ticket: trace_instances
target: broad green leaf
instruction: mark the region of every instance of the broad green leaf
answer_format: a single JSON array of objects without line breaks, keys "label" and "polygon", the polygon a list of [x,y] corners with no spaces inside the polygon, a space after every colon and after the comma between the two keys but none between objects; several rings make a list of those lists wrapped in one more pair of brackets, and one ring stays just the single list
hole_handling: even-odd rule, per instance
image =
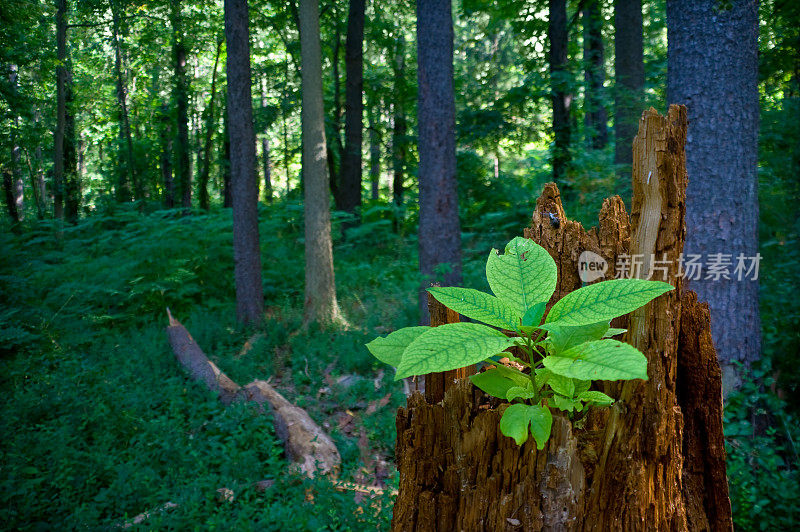
[{"label": "broad green leaf", "polygon": [[573,399],[556,394],[552,398],[555,407],[561,410],[569,412],[576,410],[580,411],[582,408],[581,402]]},{"label": "broad green leaf", "polygon": [[471,319],[477,320],[490,325],[513,331],[519,328],[521,319],[514,309],[496,297],[473,289],[454,287],[432,287],[427,290],[441,303],[447,307]]},{"label": "broad green leaf", "polygon": [[515,309],[520,316],[524,316],[527,311],[539,303],[548,301],[555,290],[557,279],[557,270],[555,262],[546,250],[531,240],[517,237],[507,244],[504,255],[499,255],[496,249],[491,251],[486,264],[486,274],[488,282],[494,294]]},{"label": "broad green leaf", "polygon": [[529,407],[528,413],[530,420],[531,433],[536,441],[538,450],[542,450],[550,437],[552,424],[552,415],[548,407],[538,405],[534,405]]},{"label": "broad green leaf", "polygon": [[575,394],[579,395],[584,392],[589,390],[592,381],[586,380],[573,379],[574,386],[575,390]]},{"label": "broad green leaf", "polygon": [[529,376],[516,369],[497,363],[495,370],[502,376],[511,380],[516,384],[514,385],[525,387],[530,381]]},{"label": "broad green leaf", "polygon": [[506,395],[506,399],[510,402],[517,398],[525,400],[533,398],[537,395],[532,389],[518,386],[514,386],[508,390]]},{"label": "broad green leaf", "polygon": [[544,366],[554,373],[572,378],[586,380],[619,380],[642,379],[647,380],[647,359],[642,353],[632,346],[615,340],[606,339],[595,341],[587,342],[565,351],[559,355],[548,356],[543,359]]},{"label": "broad green leaf", "polygon": [[519,403],[510,406],[504,411],[500,421],[500,430],[505,436],[512,437],[518,445],[522,445],[528,438],[530,419],[529,410],[530,406]]},{"label": "broad green leaf", "polygon": [[600,405],[610,405],[614,403],[614,399],[603,393],[598,391],[586,391],[578,395],[577,399],[581,401],[592,403]]},{"label": "broad green leaf", "polygon": [[588,341],[601,339],[609,327],[607,322],[600,322],[581,326],[567,326],[556,323],[545,323],[540,327],[548,331],[548,340],[552,347],[552,353],[557,354],[562,352],[567,349]]},{"label": "broad green leaf", "polygon": [[536,388],[540,390],[546,383],[550,377],[553,373],[546,368],[540,368],[535,371],[535,384]]},{"label": "broad green leaf", "polygon": [[543,301],[539,303],[528,309],[522,319],[522,326],[538,326],[540,322],[546,308],[547,301]]},{"label": "broad green leaf", "polygon": [[396,380],[404,377],[452,370],[473,364],[499,353],[513,345],[513,340],[507,337],[500,332],[485,325],[470,323],[453,323],[430,328],[414,340],[407,348],[397,369]]},{"label": "broad green leaf", "polygon": [[473,375],[469,377],[473,384],[491,396],[502,399],[506,399],[506,394],[509,389],[515,386],[515,382],[509,378],[505,377],[495,368]]},{"label": "broad green leaf", "polygon": [[666,292],[675,289],[672,285],[664,282],[635,279],[616,279],[598,283],[581,288],[566,295],[552,307],[545,322],[573,326],[593,324],[599,322],[607,322],[616,317],[624,315],[644,305],[653,299]]},{"label": "broad green leaf", "polygon": [[572,379],[555,373],[551,372],[547,379],[547,384],[557,393],[567,397],[573,397],[575,392],[575,387]]},{"label": "broad green leaf", "polygon": [[426,326],[417,326],[415,327],[409,327],[397,330],[385,337],[379,337],[366,344],[366,346],[372,355],[380,361],[395,367],[399,365],[404,351],[415,339],[431,328]]},{"label": "broad green leaf", "polygon": [[628,329],[618,328],[610,328],[604,333],[603,338],[611,338],[611,337],[620,335],[628,331],[626,330]]}]

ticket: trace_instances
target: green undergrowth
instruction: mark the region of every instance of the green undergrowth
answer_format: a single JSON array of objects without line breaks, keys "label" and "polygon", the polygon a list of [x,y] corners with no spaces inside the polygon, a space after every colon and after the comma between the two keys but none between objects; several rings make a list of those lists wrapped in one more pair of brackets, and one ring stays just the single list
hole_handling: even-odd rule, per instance
[{"label": "green undergrowth", "polygon": [[[150,510],[147,526],[163,528],[216,527],[230,529],[285,530],[288,522],[293,530],[370,530],[387,528],[391,513],[391,496],[369,500],[335,489],[327,479],[306,480],[291,472],[269,416],[250,405],[221,406],[213,395],[189,380],[172,355],[165,335],[166,307],[188,328],[202,348],[230,377],[243,385],[254,379],[270,379],[289,400],[301,406],[330,432],[344,459],[340,479],[394,487],[393,460],[395,409],[405,401],[401,385],[379,369],[363,345],[369,336],[416,320],[416,245],[392,236],[390,229],[337,242],[337,282],[341,307],[352,325],[347,330],[302,328],[302,207],[287,202],[261,211],[261,228],[267,317],[256,329],[236,326],[233,299],[230,211],[181,217],[173,210],[143,214],[118,208],[65,228],[59,242],[52,224],[33,225],[19,238],[3,232],[0,244],[0,399],[0,529],[106,529]],[[219,500],[220,487],[234,491],[233,501]],[[242,345],[258,331],[250,351],[241,356]],[[259,491],[254,483],[267,479],[271,486]],[[159,511],[167,501],[178,506]]]}]

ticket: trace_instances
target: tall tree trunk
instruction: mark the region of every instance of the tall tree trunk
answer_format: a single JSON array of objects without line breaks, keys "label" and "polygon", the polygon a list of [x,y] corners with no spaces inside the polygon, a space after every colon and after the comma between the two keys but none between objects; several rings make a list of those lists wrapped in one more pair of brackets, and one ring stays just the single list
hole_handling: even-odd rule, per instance
[{"label": "tall tree trunk", "polygon": [[[269,126],[265,125],[263,133],[262,143],[262,167],[264,179],[265,191],[264,193],[265,199],[268,203],[272,202],[273,191],[271,175],[271,164],[269,134],[270,136]],[[266,79],[262,78],[261,87],[261,101],[262,109],[266,109],[268,105],[267,94]]]},{"label": "tall tree trunk", "polygon": [[64,181],[65,215],[66,220],[73,224],[77,222],[80,208],[81,191],[80,175],[78,175],[75,124],[75,119],[73,111],[72,68],[71,60],[67,59],[66,101],[64,149]]},{"label": "tall tree trunk", "polygon": [[641,0],[615,0],[614,13],[615,35],[614,40],[615,54],[614,124],[615,146],[615,164],[617,168],[618,182],[626,187],[630,182],[632,158],[632,143],[638,127],[638,120],[642,109],[644,81],[642,11]]},{"label": "tall tree trunk", "polygon": [[253,126],[249,37],[249,16],[247,0],[225,0],[225,31],[227,46],[227,72],[228,120],[237,126],[229,131],[232,205],[233,209],[233,238],[237,311],[239,321],[246,323],[256,323],[261,320],[263,312],[263,297],[258,220],[258,189],[255,166],[256,162],[255,138]]},{"label": "tall tree trunk", "polygon": [[231,153],[230,132],[228,114],[226,104],[226,109],[224,121],[222,165],[222,182],[221,193],[224,208],[232,208],[231,173]]},{"label": "tall tree trunk", "polygon": [[[691,180],[687,193],[687,256],[698,253],[706,266],[697,279],[690,279],[691,287],[710,304],[714,342],[723,368],[727,392],[738,385],[736,362],[748,364],[760,357],[760,325],[757,280],[736,270],[741,260],[747,267],[758,252],[758,223],[757,166],[759,110],[758,81],[758,3],[748,0],[734,0],[724,9],[714,0],[683,1],[671,0],[667,4],[668,30],[668,69],[667,92],[668,101],[687,105],[692,132],[687,142],[687,169]],[[729,276],[715,273],[714,263]]]},{"label": "tall tree trunk", "polygon": [[[43,170],[42,147],[38,139],[32,160],[30,154],[26,151],[31,182],[31,188],[37,211],[37,219],[44,219],[46,210],[47,200],[44,168]],[[41,119],[40,109],[38,105],[33,105],[32,112],[34,127],[38,130]]]},{"label": "tall tree trunk", "polygon": [[572,96],[569,91],[568,70],[568,33],[566,7],[566,0],[549,0],[549,21],[548,28],[549,50],[548,56],[550,77],[552,105],[552,123],[554,138],[552,157],[553,180],[561,186],[563,194],[568,197],[571,191],[564,181],[570,160],[569,150],[571,133],[570,112]]},{"label": "tall tree trunk", "polygon": [[349,5],[348,22],[345,52],[346,87],[345,96],[345,146],[342,157],[339,180],[341,203],[340,208],[349,213],[355,213],[361,207],[362,173],[363,104],[363,44],[364,34],[365,0],[350,0]]},{"label": "tall tree trunk", "polygon": [[160,131],[161,145],[160,166],[164,190],[164,203],[166,208],[173,208],[175,205],[175,198],[174,183],[172,165],[173,138],[171,125],[172,121],[168,103],[162,103],[160,114],[161,127]]},{"label": "tall tree trunk", "polygon": [[[405,109],[405,100],[407,96],[405,76],[405,41],[402,32],[397,38],[395,50],[393,79],[395,95],[393,109],[392,154],[392,190],[394,204],[398,207],[403,204],[404,188],[404,174],[406,161],[407,143],[407,123]],[[399,220],[395,220],[395,225],[398,225]]]},{"label": "tall tree trunk", "polygon": [[24,184],[22,176],[22,150],[18,140],[18,134],[20,126],[19,120],[19,116],[17,112],[18,70],[16,65],[10,65],[9,84],[11,92],[10,105],[10,109],[12,116],[12,124],[10,130],[11,164],[13,179],[13,197],[19,222],[24,219]]},{"label": "tall tree trunk", "polygon": [[54,157],[53,180],[54,208],[54,217],[58,220],[62,220],[64,216],[63,208],[64,178],[64,145],[66,113],[67,52],[66,48],[67,30],[67,0],[57,0],[56,25],[57,54],[56,79],[56,126],[54,134]]},{"label": "tall tree trunk", "polygon": [[319,9],[318,0],[300,0],[299,13],[302,65],[301,77],[302,89],[302,127],[305,230],[305,322],[332,322],[340,319],[336,295],[332,248],[328,181],[325,174],[326,166],[326,148],[322,88],[321,50],[319,36]]},{"label": "tall tree trunk", "polygon": [[603,24],[602,7],[600,0],[587,0],[582,11],[583,27],[584,80],[585,84],[585,123],[587,144],[594,149],[603,149],[608,142],[607,121],[607,114],[604,103],[605,60],[602,33]]},{"label": "tall tree trunk", "polygon": [[419,149],[419,260],[423,281],[419,291],[419,301],[422,323],[429,322],[426,288],[435,280],[445,286],[458,285],[461,281],[461,246],[456,173],[455,130],[455,103],[453,77],[453,30],[451,0],[417,0],[418,109]]},{"label": "tall tree trunk", "polygon": [[264,194],[265,199],[268,203],[272,202],[273,195],[271,177],[270,143],[268,135],[264,135],[261,143],[262,145],[262,167],[264,178],[265,191]]},{"label": "tall tree trunk", "polygon": [[191,186],[191,171],[189,149],[188,114],[188,84],[186,76],[186,52],[182,30],[181,0],[170,0],[170,19],[172,30],[172,42],[175,82],[173,98],[177,114],[177,134],[175,146],[175,164],[181,198],[181,205],[186,210],[190,209],[192,193]]},{"label": "tall tree trunk", "polygon": [[[281,106],[282,124],[283,154],[286,184],[286,193],[287,197],[291,190],[290,183],[290,157],[289,140],[287,120],[287,114],[286,103],[289,99],[288,93],[289,73],[289,64],[288,59],[284,62],[284,84],[283,101]],[[293,1],[290,5],[294,5]]]},{"label": "tall tree trunk", "polygon": [[334,13],[335,28],[334,33],[334,42],[331,61],[334,93],[333,100],[333,109],[332,126],[330,134],[327,138],[328,146],[326,157],[328,168],[329,186],[334,198],[336,209],[340,209],[341,200],[339,186],[339,169],[344,148],[341,139],[341,86],[339,70],[341,42],[341,34],[337,14]]},{"label": "tall tree trunk", "polygon": [[125,166],[119,173],[116,195],[118,201],[130,201],[131,197],[130,185],[134,186],[135,199],[143,199],[143,190],[135,171],[135,162],[127,102],[127,90],[124,75],[121,38],[120,33],[120,8],[117,4],[117,0],[110,0],[115,59],[116,93],[119,117],[119,125],[120,149],[125,151]]},{"label": "tall tree trunk", "polygon": [[370,164],[370,171],[369,169],[371,188],[371,200],[378,200],[379,196],[380,178],[381,169],[380,164],[381,153],[380,150],[380,134],[377,128],[378,124],[375,118],[375,111],[368,105],[367,114],[368,118],[369,136]]},{"label": "tall tree trunk", "polygon": [[45,209],[45,193],[44,173],[42,169],[42,160],[41,162],[42,153],[41,146],[37,145],[32,159],[26,149],[26,158],[29,171],[30,181],[33,199],[35,203],[37,211],[37,219],[41,220],[44,219]]},{"label": "tall tree trunk", "polygon": [[20,216],[16,205],[13,180],[13,172],[7,168],[2,170],[2,176],[4,195],[6,203],[7,212],[12,222],[12,229],[15,233],[19,231]]},{"label": "tall tree trunk", "polygon": [[199,200],[201,208],[207,211],[210,209],[210,205],[208,187],[212,154],[212,145],[213,135],[216,125],[214,110],[216,95],[216,75],[223,41],[219,39],[217,46],[212,74],[211,90],[208,104],[206,108],[206,127],[203,151],[204,156],[200,174],[198,181],[199,195]]}]

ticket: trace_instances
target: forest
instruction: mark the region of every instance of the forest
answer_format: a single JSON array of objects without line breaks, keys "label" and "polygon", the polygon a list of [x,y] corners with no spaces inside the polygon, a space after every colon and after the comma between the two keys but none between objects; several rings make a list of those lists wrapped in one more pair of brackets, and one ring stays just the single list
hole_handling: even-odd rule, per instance
[{"label": "forest", "polygon": [[[128,528],[266,530],[424,530],[425,500],[412,490],[413,432],[427,406],[414,389],[432,393],[435,377],[478,363],[455,388],[441,383],[444,405],[473,382],[487,409],[547,409],[547,432],[525,417],[523,436],[499,422],[497,448],[526,470],[510,436],[533,452],[561,445],[575,432],[584,466],[593,427],[613,423],[638,401],[662,376],[686,418],[675,422],[675,439],[691,432],[682,362],[660,375],[654,351],[684,338],[679,316],[695,316],[683,287],[708,304],[710,352],[713,360],[695,371],[720,385],[702,392],[720,404],[720,434],[700,454],[721,459],[722,507],[693,492],[691,466],[655,491],[683,490],[686,513],[660,521],[627,521],[633,529],[715,529],[760,530],[792,530],[800,524],[800,297],[800,3],[793,0],[287,0],[3,0],[0,4],[0,171],[3,186],[0,259],[0,530],[54,530]],[[564,327],[590,326],[564,311],[571,274],[578,289],[633,286],[639,267],[672,285],[613,314],[596,314],[603,329],[580,340],[646,353],[650,370],[613,367],[596,380],[641,379],[637,385],[595,384],[574,368],[563,373],[550,359],[574,343],[558,343]],[[490,324],[496,349],[461,364],[408,366],[417,339],[460,320],[466,335]],[[522,305],[492,276],[514,255],[551,269],[553,289]],[[565,271],[584,249],[603,262],[604,283]],[[507,529],[583,529],[552,524],[543,505],[540,518],[503,513]],[[480,379],[510,366],[527,381],[494,395]],[[608,256],[603,230],[618,222],[624,245]],[[652,232],[645,226],[652,193],[664,197]],[[636,319],[655,319],[648,341],[638,344]],[[673,432],[643,425],[635,440]],[[693,500],[709,518],[703,527],[694,520]],[[396,359],[387,345],[407,333]],[[586,467],[587,483],[600,477],[600,466]],[[647,130],[663,118],[666,134]],[[678,192],[662,183],[677,174]],[[482,303],[463,308],[465,293]]]}]

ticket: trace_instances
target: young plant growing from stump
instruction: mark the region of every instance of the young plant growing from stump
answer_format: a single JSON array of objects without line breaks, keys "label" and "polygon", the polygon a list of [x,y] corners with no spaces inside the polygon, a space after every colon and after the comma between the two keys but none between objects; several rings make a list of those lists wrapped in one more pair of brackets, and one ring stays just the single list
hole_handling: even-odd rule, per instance
[{"label": "young plant growing from stump", "polygon": [[[609,406],[615,401],[607,395],[591,389],[591,380],[647,380],[647,358],[631,345],[610,338],[626,331],[609,327],[611,319],[627,314],[673,288],[669,283],[636,279],[619,279],[599,282],[571,292],[555,303],[542,324],[546,305],[557,287],[557,266],[547,251],[530,239],[517,237],[507,244],[503,255],[493,248],[486,263],[486,276],[494,295],[467,288],[451,287],[434,287],[427,289],[439,302],[466,317],[483,323],[454,323],[431,327],[421,326],[404,328],[368,343],[367,347],[376,358],[396,368],[396,379],[452,370],[482,362],[489,364],[489,369],[470,377],[473,384],[488,394],[512,403],[504,411],[500,423],[501,432],[522,445],[531,433],[541,451],[549,438],[552,424],[551,408],[578,413],[590,405]],[[514,363],[506,366],[497,361],[503,356]],[[505,351],[516,347],[517,356]]]}]

